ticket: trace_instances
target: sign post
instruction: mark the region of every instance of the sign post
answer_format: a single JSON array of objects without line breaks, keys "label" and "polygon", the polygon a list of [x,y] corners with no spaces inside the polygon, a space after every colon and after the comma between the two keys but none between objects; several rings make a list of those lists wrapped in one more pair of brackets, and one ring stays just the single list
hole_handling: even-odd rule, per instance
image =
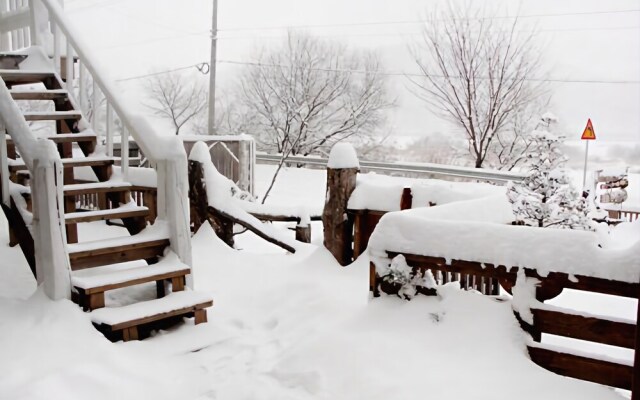
[{"label": "sign post", "polygon": [[587,168],[588,158],[589,142],[596,139],[595,132],[591,120],[589,118],[586,126],[580,139],[586,141],[585,152],[584,170],[583,175],[583,191],[586,187],[586,182]]}]

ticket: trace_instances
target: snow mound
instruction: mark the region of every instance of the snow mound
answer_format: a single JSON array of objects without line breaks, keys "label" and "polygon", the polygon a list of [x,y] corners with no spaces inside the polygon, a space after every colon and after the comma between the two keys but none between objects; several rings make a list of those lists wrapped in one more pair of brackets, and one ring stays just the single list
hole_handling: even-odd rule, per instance
[{"label": "snow mound", "polygon": [[357,155],[355,150],[353,146],[349,143],[341,142],[334,145],[331,149],[328,162],[327,167],[332,169],[336,169],[359,168],[359,163]]}]

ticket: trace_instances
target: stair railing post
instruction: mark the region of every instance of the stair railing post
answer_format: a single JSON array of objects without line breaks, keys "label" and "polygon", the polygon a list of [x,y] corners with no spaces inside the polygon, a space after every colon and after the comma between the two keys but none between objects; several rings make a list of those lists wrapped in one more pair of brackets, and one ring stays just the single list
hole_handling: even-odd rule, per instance
[{"label": "stair railing post", "polygon": [[38,142],[37,155],[33,162],[33,182],[32,187],[36,189],[32,192],[33,210],[33,231],[38,284],[42,284],[45,294],[53,300],[70,298],[71,292],[69,259],[66,250],[66,238],[63,213],[65,204],[61,201],[61,189],[63,182],[63,169],[60,157],[53,142],[41,138]]},{"label": "stair railing post", "polygon": [[[189,214],[189,203],[188,166],[186,154],[181,141],[177,138],[173,138],[171,145],[177,150],[167,157],[157,161],[156,170],[157,174],[158,218],[166,221],[170,228],[170,244],[172,251],[178,255],[181,261],[187,265],[192,266],[190,221]],[[193,275],[188,275],[187,280],[187,286],[193,287]]]},{"label": "stair railing post", "polygon": [[109,101],[106,104],[106,153],[108,157],[113,157],[113,110]]},{"label": "stair railing post", "polygon": [[121,139],[121,168],[123,177],[126,181],[128,177],[129,165],[129,132],[125,125],[123,127]]},{"label": "stair railing post", "polygon": [[65,86],[68,92],[71,94],[73,93],[73,80],[74,72],[73,74],[74,64],[73,62],[74,58],[74,53],[70,41],[66,40],[66,55],[65,62],[66,62],[65,69]]},{"label": "stair railing post", "polygon": [[1,167],[0,172],[2,181],[1,184],[2,198],[2,202],[5,206],[10,207],[9,179],[8,157],[7,150],[6,134],[7,134],[4,123],[0,118],[0,159]]}]

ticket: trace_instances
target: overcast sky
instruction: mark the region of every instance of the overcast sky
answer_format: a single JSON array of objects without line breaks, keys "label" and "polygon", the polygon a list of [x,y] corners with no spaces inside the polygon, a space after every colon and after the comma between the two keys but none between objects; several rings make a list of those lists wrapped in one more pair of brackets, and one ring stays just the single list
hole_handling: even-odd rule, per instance
[{"label": "overcast sky", "polygon": [[[552,83],[553,102],[550,111],[560,117],[563,131],[579,138],[588,117],[593,120],[599,140],[640,141],[640,11],[640,0],[521,0],[490,1],[491,6],[500,5],[500,14],[529,16],[521,20],[525,28],[534,24],[539,32],[535,39],[544,49],[543,56],[549,77],[562,80],[634,81],[626,84],[598,83]],[[258,47],[276,44],[286,33],[286,26],[305,26],[305,31],[355,47],[377,50],[384,61],[384,69],[393,72],[411,72],[415,69],[406,45],[417,38],[421,25],[416,22],[443,0],[219,0],[218,26],[219,30],[218,59],[222,61],[254,61],[253,53]],[[212,0],[65,0],[66,9],[86,34],[96,56],[107,65],[113,79],[121,79],[208,61],[210,44],[208,31],[211,25]],[[427,111],[406,89],[407,83],[403,76],[389,79],[390,90],[398,99],[398,106],[391,117],[392,129],[399,135],[424,135],[448,130],[447,125]],[[231,87],[235,77],[247,66],[219,63],[217,80],[221,95]],[[137,80],[119,83],[133,88]],[[473,6],[484,2],[473,0]]]}]

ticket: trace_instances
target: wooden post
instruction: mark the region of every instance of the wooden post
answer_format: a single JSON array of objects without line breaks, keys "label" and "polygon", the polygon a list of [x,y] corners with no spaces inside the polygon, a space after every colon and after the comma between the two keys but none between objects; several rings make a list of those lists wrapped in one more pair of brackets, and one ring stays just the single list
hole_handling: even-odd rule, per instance
[{"label": "wooden post", "polygon": [[311,227],[309,223],[305,224],[307,225],[298,224],[295,229],[295,239],[302,242],[306,243],[310,243],[311,241]]},{"label": "wooden post", "polygon": [[352,246],[353,238],[353,221],[347,214],[347,204],[350,196],[356,185],[356,179],[359,168],[351,168],[337,169],[327,168],[327,182],[326,199],[322,217],[324,229],[324,245],[334,256],[339,263],[344,266],[351,263],[353,254]]},{"label": "wooden post", "polygon": [[400,210],[412,209],[412,200],[413,198],[411,188],[407,187],[408,188],[403,188],[403,190],[400,203]]},{"label": "wooden post", "polygon": [[204,182],[204,175],[202,166],[198,161],[189,160],[188,164],[189,184],[190,219],[192,228],[195,233],[205,221],[209,221],[217,236],[232,248],[234,247],[233,230],[233,222],[221,215],[216,210],[209,208],[206,188]]}]

